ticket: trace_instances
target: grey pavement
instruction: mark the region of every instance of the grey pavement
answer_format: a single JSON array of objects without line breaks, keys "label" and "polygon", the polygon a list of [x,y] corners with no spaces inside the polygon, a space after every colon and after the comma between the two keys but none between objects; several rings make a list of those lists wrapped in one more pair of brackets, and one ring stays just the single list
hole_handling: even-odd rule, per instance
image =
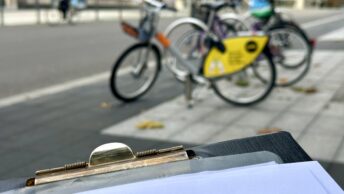
[{"label": "grey pavement", "polygon": [[[210,91],[204,92],[193,109],[187,109],[181,94],[184,88],[167,72],[162,73],[155,87],[139,101],[129,104],[124,104],[117,101],[110,94],[107,81],[103,81],[16,104],[8,107],[0,108],[0,152],[2,156],[0,163],[0,179],[32,176],[35,170],[45,168],[58,166],[75,161],[86,160],[91,151],[100,144],[117,141],[125,143],[138,150],[184,144],[188,146],[256,135],[260,129],[276,127],[290,132],[314,159],[320,160],[327,169],[343,187],[344,183],[343,119],[344,113],[344,68],[341,64],[344,60],[343,49],[329,41],[319,42],[319,49],[316,53],[311,72],[298,86],[316,86],[320,92],[307,95],[293,91],[289,88],[277,88],[267,100],[255,106],[245,108],[230,106],[219,99]],[[6,28],[0,28],[0,69],[0,98],[44,87],[110,70],[113,62],[119,53],[133,41],[121,34],[118,23],[104,22],[71,26],[63,25],[54,27],[44,26],[26,26]],[[343,20],[308,29],[312,36],[319,37],[344,26]],[[136,124],[147,119],[162,121],[165,125],[165,129],[141,131],[135,128]],[[339,13],[329,12],[324,15],[313,13],[314,19]],[[299,19],[308,22],[311,17],[304,16]],[[168,24],[169,20],[163,20],[161,28]],[[329,43],[329,48],[323,49],[322,43]]]}]

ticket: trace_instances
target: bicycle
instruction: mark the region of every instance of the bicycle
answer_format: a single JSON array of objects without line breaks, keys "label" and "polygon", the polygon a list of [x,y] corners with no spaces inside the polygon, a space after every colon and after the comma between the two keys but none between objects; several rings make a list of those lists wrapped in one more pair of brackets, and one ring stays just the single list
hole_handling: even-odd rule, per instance
[{"label": "bicycle", "polygon": [[[278,68],[277,72],[279,75],[280,81],[275,84],[278,86],[289,86],[294,84],[301,80],[305,76],[309,69],[311,62],[311,58],[313,51],[312,43],[304,32],[294,22],[286,22],[280,17],[279,13],[274,12],[275,23],[271,23],[267,28],[255,28],[254,31],[262,30],[269,34],[271,38],[271,40],[269,44],[273,52],[275,64],[278,64],[276,68]],[[171,34],[177,29],[190,24],[190,20],[194,24],[203,22],[207,23],[208,29],[219,36],[225,37],[238,35],[237,34],[242,31],[248,31],[252,28],[239,16],[232,13],[219,16],[217,13],[218,12],[225,8],[229,8],[238,13],[238,1],[225,2],[208,3],[202,3],[200,6],[200,12],[198,12],[198,18],[184,18],[177,20],[170,25],[165,32],[166,37],[171,37]],[[179,47],[186,46],[181,40],[191,33],[197,33],[195,29],[192,29],[181,35],[177,41]],[[185,74],[183,69],[173,65],[169,68],[175,75],[180,75]],[[288,80],[282,80],[283,77],[288,77]],[[199,48],[193,50],[203,50]],[[290,55],[296,53],[297,56]],[[201,52],[199,55],[205,54]],[[295,52],[296,50],[300,52]]]},{"label": "bicycle", "polygon": [[[118,58],[113,67],[110,80],[110,88],[114,96],[118,99],[125,102],[131,102],[136,100],[145,94],[153,85],[156,81],[162,65],[162,52],[154,41],[158,42],[164,49],[176,57],[177,61],[185,67],[188,71],[184,76],[185,84],[185,96],[190,107],[193,104],[192,91],[194,84],[207,86],[212,88],[218,96],[227,102],[242,106],[249,105],[260,102],[268,96],[274,87],[276,76],[275,68],[267,44],[270,37],[262,35],[237,37],[223,40],[213,34],[207,32],[206,26],[202,23],[198,25],[198,28],[203,30],[206,35],[205,42],[209,50],[208,54],[203,56],[202,62],[198,67],[184,59],[183,55],[171,42],[163,33],[157,31],[160,10],[165,10],[176,11],[174,8],[170,8],[164,3],[153,0],[144,0],[144,15],[140,20],[138,29],[126,22],[121,22],[122,28],[127,34],[139,40],[139,42],[130,47]],[[254,71],[259,71],[260,75],[265,79],[258,79],[254,75]]]},{"label": "bicycle", "polygon": [[[303,79],[303,77],[309,72],[315,45],[315,40],[310,39],[305,31],[285,12],[278,10],[277,11],[273,0],[270,1],[272,7],[270,15],[264,16],[255,15],[248,12],[242,17],[238,15],[229,14],[225,15],[228,20],[232,20],[232,23],[240,23],[236,25],[242,26],[241,30],[245,30],[264,31],[270,35],[271,39],[271,45],[275,58],[274,60],[277,65],[279,77],[289,77],[289,79],[276,84],[283,87],[294,85]],[[239,13],[239,3],[236,3],[232,8],[235,13]]]}]

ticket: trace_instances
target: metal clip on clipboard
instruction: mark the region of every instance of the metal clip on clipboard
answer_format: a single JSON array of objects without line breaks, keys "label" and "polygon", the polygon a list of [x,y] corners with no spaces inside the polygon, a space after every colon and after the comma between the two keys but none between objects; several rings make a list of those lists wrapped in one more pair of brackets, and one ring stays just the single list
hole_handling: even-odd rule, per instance
[{"label": "metal clip on clipboard", "polygon": [[130,147],[121,143],[110,143],[97,147],[91,154],[88,162],[81,162],[70,164],[64,165],[66,166],[49,169],[36,171],[36,177],[26,180],[26,186],[32,186],[55,182],[65,180],[88,176],[108,173],[125,170],[144,167],[173,162],[193,159],[194,154],[184,149],[183,146],[180,146],[157,150],[155,149],[145,151],[134,154]]}]

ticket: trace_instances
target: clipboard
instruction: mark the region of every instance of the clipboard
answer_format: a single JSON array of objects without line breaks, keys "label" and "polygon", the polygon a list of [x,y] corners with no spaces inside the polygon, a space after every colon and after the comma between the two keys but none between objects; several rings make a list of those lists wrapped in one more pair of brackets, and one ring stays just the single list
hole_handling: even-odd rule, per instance
[{"label": "clipboard", "polygon": [[[18,189],[14,191],[23,191],[37,192],[41,191],[58,192],[70,193],[84,191],[90,189],[100,188],[110,186],[123,184],[145,180],[194,172],[199,172],[207,170],[218,170],[273,161],[277,163],[289,163],[305,161],[311,161],[311,159],[296,142],[288,132],[280,132],[278,133],[229,141],[195,147],[187,149],[180,146],[159,150],[151,150],[134,154],[135,155],[142,155],[146,159],[153,157],[158,158],[164,155],[176,154],[183,157],[175,161],[171,161],[152,165],[147,165],[144,167],[130,168],[123,170],[110,172],[103,174],[88,176],[77,177],[73,178],[32,187],[25,187],[23,182],[17,184],[15,188],[7,188],[7,190]],[[61,170],[61,168],[38,171],[39,176],[57,173],[53,170]],[[100,165],[103,167],[115,164],[110,162],[110,163]],[[123,160],[124,163],[130,162],[130,160]],[[2,185],[4,182],[0,182],[0,189]],[[71,169],[73,171],[82,169]]]}]

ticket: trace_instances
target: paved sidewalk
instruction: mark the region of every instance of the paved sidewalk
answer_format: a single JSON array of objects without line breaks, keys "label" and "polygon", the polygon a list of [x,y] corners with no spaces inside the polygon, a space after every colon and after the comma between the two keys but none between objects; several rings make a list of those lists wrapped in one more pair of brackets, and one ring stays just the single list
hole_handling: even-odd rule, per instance
[{"label": "paved sidewalk", "polygon": [[[277,88],[267,100],[255,106],[244,108],[231,106],[222,101],[209,90],[201,96],[202,100],[197,103],[193,109],[187,109],[183,96],[178,97],[155,108],[145,112],[116,125],[103,130],[102,134],[109,135],[118,135],[132,137],[167,141],[182,142],[190,144],[207,144],[225,140],[257,135],[262,129],[269,128],[278,128],[290,132],[294,137],[310,155],[316,160],[320,160],[327,163],[344,163],[344,92],[344,67],[342,64],[344,60],[344,53],[336,51],[316,52],[312,70],[309,75],[298,85],[302,87],[316,87],[318,92],[311,94],[298,93],[290,88]],[[166,127],[162,129],[148,130],[142,130],[135,128],[138,123],[146,120],[161,121]]]}]

